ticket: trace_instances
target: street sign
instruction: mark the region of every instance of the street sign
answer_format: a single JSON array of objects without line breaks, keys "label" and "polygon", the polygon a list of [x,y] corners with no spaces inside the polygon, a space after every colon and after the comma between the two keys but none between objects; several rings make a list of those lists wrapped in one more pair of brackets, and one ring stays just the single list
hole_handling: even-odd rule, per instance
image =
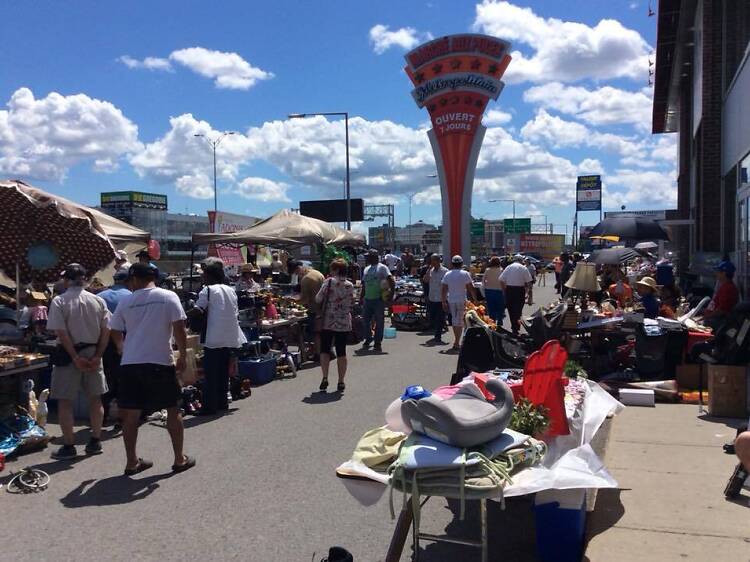
[{"label": "street sign", "polygon": [[485,220],[471,220],[470,230],[471,236],[484,236],[485,232]]},{"label": "street sign", "polygon": [[576,202],[576,211],[586,211],[601,210],[601,200],[602,184],[600,175],[590,175],[586,176],[579,176],[577,180],[576,189],[577,193]]},{"label": "street sign", "polygon": [[504,219],[503,224],[505,233],[531,233],[531,218],[518,218],[516,219]]}]

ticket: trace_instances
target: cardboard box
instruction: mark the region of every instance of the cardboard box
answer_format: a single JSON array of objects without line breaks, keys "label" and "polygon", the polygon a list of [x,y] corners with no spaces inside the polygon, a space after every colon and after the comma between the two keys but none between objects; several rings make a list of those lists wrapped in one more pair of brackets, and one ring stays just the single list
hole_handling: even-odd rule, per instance
[{"label": "cardboard box", "polygon": [[705,365],[687,364],[676,366],[676,381],[679,389],[697,390],[700,388],[707,390],[707,369]]},{"label": "cardboard box", "polygon": [[623,388],[619,390],[619,401],[626,406],[638,406],[655,407],[655,394],[653,390]]},{"label": "cardboard box", "polygon": [[746,366],[707,365],[709,397],[708,411],[710,415],[720,417],[746,418],[747,414],[747,379],[748,371]]}]

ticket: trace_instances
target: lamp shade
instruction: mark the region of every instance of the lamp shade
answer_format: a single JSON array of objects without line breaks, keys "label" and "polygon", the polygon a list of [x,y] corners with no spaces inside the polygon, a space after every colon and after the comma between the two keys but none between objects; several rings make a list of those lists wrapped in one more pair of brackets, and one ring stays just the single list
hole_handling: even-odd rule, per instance
[{"label": "lamp shade", "polygon": [[597,278],[595,263],[578,262],[575,270],[570,278],[565,284],[566,287],[583,292],[596,292],[600,291],[600,287]]}]

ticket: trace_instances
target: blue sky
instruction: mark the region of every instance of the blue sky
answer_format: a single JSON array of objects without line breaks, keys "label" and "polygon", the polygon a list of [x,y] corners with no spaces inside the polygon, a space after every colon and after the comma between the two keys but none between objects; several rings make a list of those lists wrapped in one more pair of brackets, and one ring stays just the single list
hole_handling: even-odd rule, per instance
[{"label": "blue sky", "polygon": [[[194,133],[213,135],[227,129],[242,133],[225,139],[219,149],[220,209],[264,216],[302,200],[341,196],[343,172],[343,127],[335,120],[286,121],[289,112],[349,111],[351,115],[352,189],[355,196],[396,204],[397,224],[404,224],[408,216],[407,193],[417,193],[412,217],[434,222],[440,218],[439,193],[431,177],[434,165],[425,132],[429,126],[427,113],[414,105],[403,69],[405,50],[431,36],[476,31],[510,40],[516,53],[505,77],[506,87],[484,119],[488,128],[474,190],[473,215],[494,218],[510,214],[509,205],[487,204],[489,198],[516,198],[519,215],[543,213],[554,223],[572,222],[575,175],[602,172],[605,185],[605,208],[666,208],[674,206],[674,137],[649,134],[651,89],[647,87],[649,54],[655,43],[655,19],[647,17],[647,0],[464,1],[283,2],[61,2],[43,1],[5,4],[2,10],[3,30],[16,30],[0,52],[0,177],[16,177],[88,204],[97,204],[99,191],[134,189],[168,194],[172,211],[204,212],[212,206],[210,154]],[[581,224],[597,222],[595,212],[582,215]]]}]

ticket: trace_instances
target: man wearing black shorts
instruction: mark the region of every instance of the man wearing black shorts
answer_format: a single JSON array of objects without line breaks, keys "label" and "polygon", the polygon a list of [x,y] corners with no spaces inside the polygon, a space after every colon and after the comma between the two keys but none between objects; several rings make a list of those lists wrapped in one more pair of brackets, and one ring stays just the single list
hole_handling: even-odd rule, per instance
[{"label": "man wearing black shorts", "polygon": [[[176,374],[184,370],[186,350],[185,314],[176,293],[154,286],[159,272],[152,264],[138,263],[131,266],[129,273],[133,293],[122,299],[110,321],[111,336],[122,356],[119,379],[118,400],[123,426],[123,437],[127,457],[125,475],[134,475],[153,466],[152,462],[138,457],[136,452],[139,418],[142,410],[167,410],[167,427],[174,450],[173,472],[182,472],[195,465],[195,460],[183,453],[183,440],[184,430],[178,403],[182,392]],[[173,335],[180,355],[175,365],[171,344]]]}]

